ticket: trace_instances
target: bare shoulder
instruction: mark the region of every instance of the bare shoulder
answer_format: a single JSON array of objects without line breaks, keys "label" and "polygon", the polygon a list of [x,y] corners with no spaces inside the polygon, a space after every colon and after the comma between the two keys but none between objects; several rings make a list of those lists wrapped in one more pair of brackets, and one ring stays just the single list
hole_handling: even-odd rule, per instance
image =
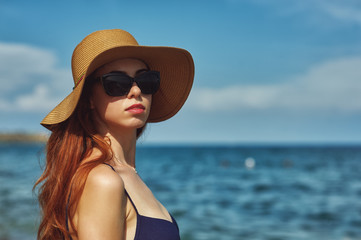
[{"label": "bare shoulder", "polygon": [[83,193],[82,194],[77,209],[77,221],[78,239],[120,239],[123,233],[125,216],[126,202],[126,198],[124,188],[124,183],[121,177],[107,165],[101,164],[91,170],[86,181]]},{"label": "bare shoulder", "polygon": [[[112,190],[117,190],[123,191],[124,189],[124,183],[122,179],[111,167],[104,164],[99,164],[99,165],[93,168],[90,172],[86,181],[86,188],[101,188],[105,190],[107,189]],[[96,148],[93,148],[91,155],[90,154],[89,159],[95,158],[101,155],[101,151]]]},{"label": "bare shoulder", "polygon": [[101,189],[113,191],[122,192],[124,191],[124,183],[121,177],[113,170],[108,166],[103,164],[101,164],[91,170],[88,176],[86,183],[86,187],[94,188],[97,190]]},{"label": "bare shoulder", "polygon": [[86,181],[84,189],[79,203],[79,207],[85,206],[92,207],[90,206],[96,202],[97,207],[102,203],[116,205],[122,207],[125,200],[125,192],[124,183],[121,177],[107,165],[101,164],[91,170]]}]

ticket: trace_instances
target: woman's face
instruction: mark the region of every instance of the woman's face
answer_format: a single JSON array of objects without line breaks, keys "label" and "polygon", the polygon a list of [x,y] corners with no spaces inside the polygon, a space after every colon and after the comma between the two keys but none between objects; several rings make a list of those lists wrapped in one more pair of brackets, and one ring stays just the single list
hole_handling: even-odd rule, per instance
[{"label": "woman's face", "polygon": [[[124,96],[113,97],[106,94],[100,81],[94,85],[92,91],[90,100],[91,104],[91,107],[94,111],[95,117],[99,123],[98,129],[100,133],[106,133],[113,130],[118,131],[136,130],[136,129],[144,126],[149,115],[152,97],[152,94],[142,94],[138,86],[134,83],[128,94]],[[115,71],[123,72],[133,78],[139,74],[143,73],[145,71],[149,71],[145,63],[136,59],[127,58],[114,61],[103,66],[95,71],[95,77],[99,77],[105,74]]]}]

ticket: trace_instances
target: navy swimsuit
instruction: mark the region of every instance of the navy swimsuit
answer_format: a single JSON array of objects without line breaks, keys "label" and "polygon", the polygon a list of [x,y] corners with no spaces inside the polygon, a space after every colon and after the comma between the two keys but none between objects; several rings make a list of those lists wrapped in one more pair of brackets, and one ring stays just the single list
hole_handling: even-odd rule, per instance
[{"label": "navy swimsuit", "polygon": [[135,235],[134,240],[180,240],[179,231],[178,226],[174,218],[171,215],[172,222],[162,219],[143,216],[139,214],[137,209],[129,195],[126,191],[125,191],[135,210],[137,215],[137,220],[136,231]]},{"label": "navy swimsuit", "polygon": [[[135,205],[126,190],[125,191],[126,194],[133,206],[136,212],[137,218],[136,230],[134,240],[180,240],[179,228],[175,220],[171,214],[172,222],[162,219],[149,217],[140,215]],[[68,221],[68,216],[66,213],[66,227],[69,232]],[[112,168],[115,171],[111,165],[105,164]],[[67,203],[66,210],[67,214],[68,205]],[[71,235],[70,238],[72,240]]]}]

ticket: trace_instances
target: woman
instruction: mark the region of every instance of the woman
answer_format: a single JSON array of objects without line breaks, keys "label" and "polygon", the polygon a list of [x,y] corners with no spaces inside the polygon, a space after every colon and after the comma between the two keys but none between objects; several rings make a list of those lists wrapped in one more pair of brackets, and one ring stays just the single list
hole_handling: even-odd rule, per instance
[{"label": "woman", "polygon": [[179,230],[175,221],[165,208],[154,196],[135,171],[135,157],[136,139],[140,136],[147,122],[159,122],[170,118],[178,112],[187,98],[193,82],[194,66],[191,55],[185,50],[177,48],[140,46],[129,32],[117,29],[97,31],[89,35],[75,48],[72,58],[72,68],[74,83],[73,91],[42,120],[41,124],[53,132],[47,142],[46,165],[44,172],[35,185],[41,185],[39,192],[39,200],[42,211],[42,218],[38,233],[38,239],[108,239],[145,239],[179,239]]}]

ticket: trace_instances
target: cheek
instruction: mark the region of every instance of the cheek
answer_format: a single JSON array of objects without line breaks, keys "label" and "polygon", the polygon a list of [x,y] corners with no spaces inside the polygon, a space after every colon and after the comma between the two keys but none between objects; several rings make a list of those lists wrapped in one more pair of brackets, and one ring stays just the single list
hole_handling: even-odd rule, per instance
[{"label": "cheek", "polygon": [[95,114],[99,124],[102,125],[108,126],[110,124],[117,123],[122,117],[119,110],[119,105],[105,100],[106,99],[101,98],[97,98],[97,101],[94,101],[94,105],[93,114]]},{"label": "cheek", "polygon": [[102,118],[105,116],[108,106],[109,101],[103,90],[101,85],[100,84],[96,84],[98,85],[95,85],[92,92],[91,103],[91,108]]},{"label": "cheek", "polygon": [[148,105],[146,106],[148,110],[147,113],[148,116],[151,110],[152,96],[153,95],[145,95],[144,98],[144,104]]},{"label": "cheek", "polygon": [[148,95],[150,96],[146,96],[145,98],[148,102],[149,105],[151,105],[152,101],[152,95]]},{"label": "cheek", "polygon": [[103,119],[106,113],[107,109],[107,105],[102,103],[101,101],[95,101],[94,106],[94,110],[99,116],[100,117]]}]

